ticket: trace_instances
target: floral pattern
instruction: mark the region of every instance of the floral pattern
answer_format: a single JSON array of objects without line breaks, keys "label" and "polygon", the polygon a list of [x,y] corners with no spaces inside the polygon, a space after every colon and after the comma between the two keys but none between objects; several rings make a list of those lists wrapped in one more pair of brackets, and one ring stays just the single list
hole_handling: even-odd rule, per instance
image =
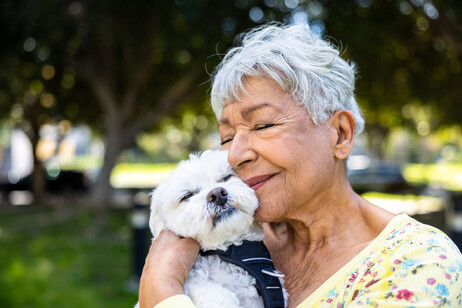
[{"label": "floral pattern", "polygon": [[459,250],[455,245],[444,233],[433,227],[422,224],[404,214],[394,218],[381,234],[355,259],[337,272],[333,277],[339,278],[332,283],[331,279],[302,303],[297,308],[314,307],[409,307],[462,307],[462,256]]}]

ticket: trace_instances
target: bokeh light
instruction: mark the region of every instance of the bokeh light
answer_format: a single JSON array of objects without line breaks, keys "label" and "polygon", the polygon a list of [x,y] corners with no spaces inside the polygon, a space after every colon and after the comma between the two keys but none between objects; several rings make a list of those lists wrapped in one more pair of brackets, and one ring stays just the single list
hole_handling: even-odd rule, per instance
[{"label": "bokeh light", "polygon": [[34,38],[30,37],[28,37],[25,41],[23,45],[24,50],[28,52],[30,52],[34,50],[36,46],[36,42]]},{"label": "bokeh light", "polygon": [[256,23],[260,23],[263,22],[265,16],[263,11],[261,8],[257,7],[254,7],[250,10],[249,15],[250,19],[254,22]]},{"label": "bokeh light", "polygon": [[51,65],[45,65],[42,69],[42,77],[47,80],[51,80],[55,75],[55,70],[53,66]]}]

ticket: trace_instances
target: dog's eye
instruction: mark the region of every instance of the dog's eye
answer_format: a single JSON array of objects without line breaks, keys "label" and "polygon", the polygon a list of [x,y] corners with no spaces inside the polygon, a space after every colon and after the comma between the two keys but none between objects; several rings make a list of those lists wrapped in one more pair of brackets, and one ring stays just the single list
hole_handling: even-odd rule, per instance
[{"label": "dog's eye", "polygon": [[187,193],[181,197],[179,201],[182,202],[186,201],[194,195],[192,192],[189,192]]},{"label": "dog's eye", "polygon": [[230,178],[234,176],[234,174],[230,174],[226,176],[219,182],[225,182],[229,180]]}]

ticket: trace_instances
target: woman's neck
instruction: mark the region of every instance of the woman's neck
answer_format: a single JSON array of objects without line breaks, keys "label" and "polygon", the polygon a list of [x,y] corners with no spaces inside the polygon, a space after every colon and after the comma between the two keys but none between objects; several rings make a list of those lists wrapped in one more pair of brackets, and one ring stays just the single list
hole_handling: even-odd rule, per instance
[{"label": "woman's neck", "polygon": [[289,213],[288,218],[284,223],[265,225],[265,232],[267,236],[265,241],[278,269],[286,273],[286,287],[291,295],[297,295],[303,300],[332,275],[362,250],[379,234],[394,215],[389,213],[370,203],[359,196],[351,190],[342,192],[342,198],[331,195],[328,201],[315,203],[317,207],[305,208],[305,211]]},{"label": "woman's neck", "polygon": [[351,241],[363,241],[369,238],[368,231],[369,227],[365,215],[370,204],[355,193],[348,184],[346,185],[337,185],[328,191],[310,201],[310,204],[295,209],[291,212],[287,213],[285,221],[287,225],[287,240],[292,243],[292,248],[302,247],[309,250],[314,249],[318,249],[326,245],[344,245],[349,246]]}]

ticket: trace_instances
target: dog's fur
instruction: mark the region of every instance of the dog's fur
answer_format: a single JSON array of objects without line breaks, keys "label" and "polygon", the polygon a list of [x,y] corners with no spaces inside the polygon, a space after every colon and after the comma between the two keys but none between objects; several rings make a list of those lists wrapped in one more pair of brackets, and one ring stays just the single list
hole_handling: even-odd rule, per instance
[{"label": "dog's fur", "polygon": [[[181,236],[193,238],[198,241],[202,250],[209,250],[216,249],[225,250],[230,244],[240,245],[243,240],[260,241],[264,240],[264,234],[260,225],[253,220],[253,215],[258,205],[258,201],[253,190],[239,179],[227,161],[227,152],[221,151],[207,151],[199,155],[191,155],[189,160],[181,162],[165,181],[156,188],[152,194],[151,213],[149,224],[155,240],[162,229],[169,229]],[[205,256],[199,255],[189,274],[184,287],[186,293],[199,308],[213,307],[263,307],[263,299],[257,294],[255,279],[241,268],[230,263],[222,261],[217,255]],[[216,191],[221,192],[225,189],[227,194],[222,205],[211,201],[211,195]],[[287,303],[287,294],[284,290],[285,299]]]}]

